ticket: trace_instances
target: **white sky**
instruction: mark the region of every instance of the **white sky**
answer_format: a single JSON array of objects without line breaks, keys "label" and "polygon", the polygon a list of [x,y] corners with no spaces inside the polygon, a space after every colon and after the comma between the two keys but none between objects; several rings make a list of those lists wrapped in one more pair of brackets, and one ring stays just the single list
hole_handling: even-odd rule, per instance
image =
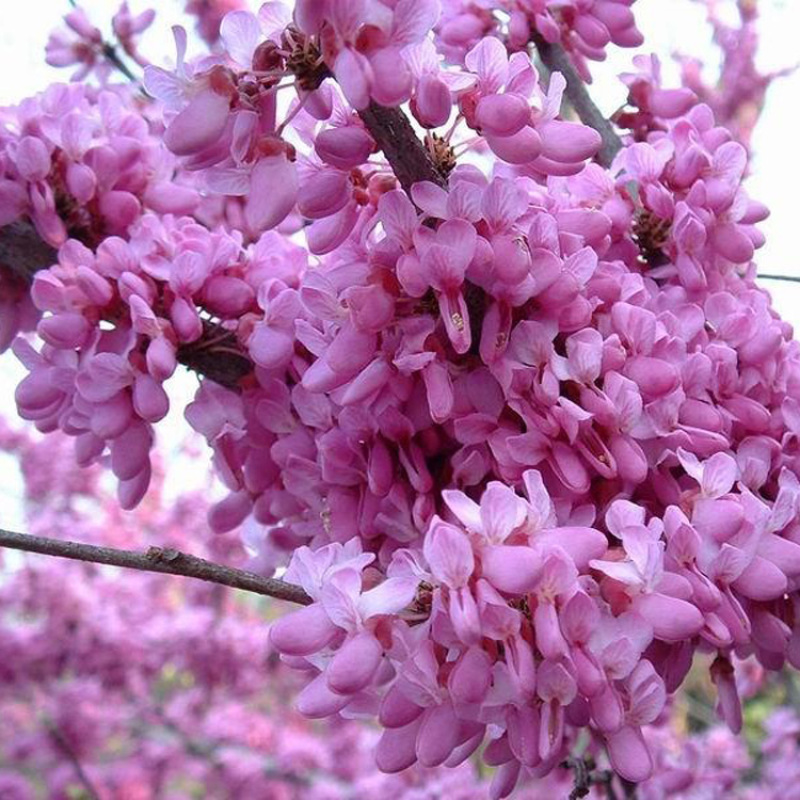
[{"label": "white sky", "polygon": [[[749,185],[750,194],[767,203],[773,214],[763,225],[768,244],[756,255],[762,271],[800,276],[800,260],[796,243],[797,227],[795,190],[800,189],[800,153],[797,142],[800,92],[800,71],[773,84],[753,142],[755,157]],[[68,0],[2,0],[4,25],[0,26],[0,104],[12,103],[45,87],[49,82],[68,79],[69,71],[52,69],[44,63],[44,47],[49,33],[69,9]],[[638,0],[634,9],[647,43],[644,52],[657,52],[666,65],[669,53],[676,50],[706,59],[712,68],[716,60],[702,8],[689,0]],[[760,0],[761,66],[764,70],[780,69],[798,60],[797,33],[800,28],[800,3],[795,0]],[[128,0],[134,12],[153,6],[158,8],[157,20],[145,37],[144,53],[156,61],[174,56],[170,26],[177,23],[192,25],[181,12],[181,0],[150,2]],[[631,51],[612,49],[607,63],[591,66],[596,79],[593,94],[597,103],[609,114],[622,104],[625,94],[615,75],[630,68]],[[166,422],[159,425],[159,435],[168,448],[175,447],[188,428],[179,413],[193,393],[196,381],[188,376],[170,382],[174,408]],[[21,523],[16,498],[22,485],[0,456],[0,523],[10,528]],[[14,417],[13,389],[25,373],[11,355],[0,356],[0,414]],[[769,283],[777,310],[788,320],[800,328],[800,284]],[[117,4],[116,0],[85,0],[81,3],[95,23],[106,31]]]}]

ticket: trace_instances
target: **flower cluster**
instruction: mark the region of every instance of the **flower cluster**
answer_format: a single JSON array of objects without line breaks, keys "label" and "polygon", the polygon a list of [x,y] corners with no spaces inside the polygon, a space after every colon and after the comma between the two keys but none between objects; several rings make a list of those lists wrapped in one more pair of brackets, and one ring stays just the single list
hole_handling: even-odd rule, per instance
[{"label": "flower cluster", "polygon": [[[241,10],[225,16],[219,33],[227,57],[186,62],[186,34],[177,31],[178,63],[175,72],[149,66],[144,77],[149,92],[164,103],[167,126],[164,141],[186,170],[199,173],[209,191],[246,197],[243,222],[253,234],[282,225],[292,227],[292,211],[313,222],[307,233],[310,250],[320,255],[333,251],[372,215],[377,197],[395,184],[385,165],[372,159],[377,144],[356,114],[373,104],[394,107],[407,101],[420,124],[429,129],[444,126],[456,112],[456,128],[462,121],[467,134],[480,136],[472,142],[464,135],[440,137],[441,160],[462,142],[473,148],[484,140],[494,154],[509,164],[523,165],[536,174],[570,174],[578,171],[600,146],[600,137],[592,128],[559,119],[564,83],[563,75],[554,74],[545,93],[529,56],[518,52],[509,57],[501,39],[490,37],[476,44],[465,57],[465,68],[445,68],[428,35],[436,19],[437,3],[418,1],[398,4],[393,13],[365,9],[346,15],[316,3],[298,5],[292,23],[289,10],[279,3],[265,3],[257,16]],[[297,96],[284,116],[280,113],[279,89],[290,86],[283,78],[293,78]]]},{"label": "flower cluster", "polygon": [[[73,82],[82,80],[93,73],[104,83],[108,81],[110,74],[116,69],[128,70],[120,61],[113,45],[104,41],[101,31],[91,22],[82,7],[76,6],[63,17],[67,28],[55,31],[50,35],[46,48],[46,62],[53,67],[79,66],[72,78]],[[150,8],[135,16],[131,13],[127,0],[123,1],[112,19],[112,27],[115,38],[124,53],[140,66],[146,66],[148,62],[138,52],[136,38],[151,26],[155,18],[155,11]]]},{"label": "flower cluster", "polygon": [[[265,3],[257,15],[235,9],[220,22],[220,53],[188,60],[186,32],[176,29],[176,69],[146,68],[145,86],[163,105],[165,130],[157,137],[150,110],[130,110],[116,94],[62,86],[10,113],[0,152],[5,176],[0,221],[31,217],[44,239],[60,246],[58,263],[32,281],[42,351],[21,339],[13,346],[31,372],[16,391],[20,413],[44,431],[61,429],[75,438],[81,465],[109,459],[125,508],[137,505],[149,487],[154,426],[168,413],[164,383],[179,363],[208,365],[209,357],[246,364],[233,379],[204,380],[185,417],[208,442],[227,496],[209,510],[210,528],[221,533],[243,525],[264,569],[273,569],[293,553],[286,575],[315,601],[272,626],[272,644],[308,681],[298,700],[304,715],[376,717],[383,729],[376,753],[382,770],[459,765],[485,743],[482,759],[496,769],[491,795],[506,797],[521,780],[553,774],[581,741],[630,783],[648,781],[657,764],[644,732],[685,678],[696,653],[707,653],[720,716],[736,731],[742,723],[732,658],[752,656],[767,670],[799,665],[800,487],[800,349],[755,282],[754,256],[767,210],[745,193],[746,151],[689,89],[664,89],[657,59],[638,59],[638,72],[624,75],[631,104],[615,120],[630,131],[609,168],[589,162],[602,145],[598,131],[559,117],[567,79],[554,71],[545,90],[521,39],[559,43],[577,60],[601,56],[604,45],[638,42],[628,2],[472,4],[402,1]],[[197,191],[183,182],[225,196],[216,212],[196,208]],[[400,107],[405,103],[426,132],[421,142]],[[97,128],[75,112],[74,104],[100,116]],[[508,27],[495,24],[494,6],[510,11]],[[96,230],[86,247],[74,231]],[[91,194],[75,195],[88,174]]]},{"label": "flower cluster", "polygon": [[756,60],[759,41],[758,26],[758,0],[741,0],[737,4],[739,20],[732,26],[721,19],[719,6],[710,0],[705,0],[708,10],[708,18],[713,30],[714,42],[720,52],[722,61],[716,80],[710,83],[700,60],[683,53],[676,57],[681,67],[682,84],[694,91],[700,99],[711,107],[718,122],[729,128],[736,139],[748,147],[765,102],[767,91],[773,82],[795,70],[797,65],[767,73],[759,71]]},{"label": "flower cluster", "polygon": [[[636,26],[631,7],[635,0],[504,0],[496,3],[461,0],[444,0],[442,14],[437,29],[438,44],[445,55],[453,61],[461,61],[468,50],[485,37],[502,32],[514,49],[526,49],[532,37],[539,37],[544,41],[563,45],[584,79],[590,80],[586,59],[604,61],[606,47],[612,44],[623,47],[638,47],[644,40]],[[494,14],[492,10],[501,10],[504,15]]]},{"label": "flower cluster", "polygon": [[36,274],[30,296],[38,309],[47,313],[36,329],[44,344],[39,353],[21,339],[13,347],[31,373],[17,388],[16,399],[20,415],[44,431],[60,429],[75,437],[77,462],[85,467],[108,451],[112,470],[120,482],[120,500],[125,509],[137,505],[146,492],[151,472],[149,453],[153,440],[153,424],[165,418],[170,406],[163,384],[174,374],[181,349],[201,354],[234,338],[225,323],[232,319],[242,328],[258,329],[259,302],[266,305],[264,287],[256,294],[270,265],[266,241],[244,253],[240,238],[222,231],[213,233],[191,219],[147,214],[131,229],[130,240],[108,236],[94,253],[72,238],[59,250],[59,264]]},{"label": "flower cluster", "polygon": [[124,235],[146,208],[158,213],[190,213],[200,200],[195,189],[174,183],[175,159],[166,151],[132,91],[121,86],[97,89],[78,83],[54,85],[41,94],[3,111],[0,117],[0,224],[6,225],[22,218],[30,218],[43,240],[58,248],[72,235],[93,246],[109,235]]}]

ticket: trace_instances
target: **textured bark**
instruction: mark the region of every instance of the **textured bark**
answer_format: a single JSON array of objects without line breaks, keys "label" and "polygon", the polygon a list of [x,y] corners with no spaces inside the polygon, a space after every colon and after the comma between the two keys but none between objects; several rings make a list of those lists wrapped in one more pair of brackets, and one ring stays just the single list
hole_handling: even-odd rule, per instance
[{"label": "textured bark", "polygon": [[622,146],[622,141],[611,124],[593,102],[585,85],[572,64],[567,53],[560,45],[547,43],[539,34],[534,34],[532,39],[542,61],[550,72],[560,72],[566,80],[565,95],[580,119],[584,124],[596,130],[602,137],[602,146],[595,159],[603,166],[609,167]]},{"label": "textured bark", "polygon": [[410,121],[401,108],[387,108],[373,102],[366,108],[358,113],[387,159],[394,173],[404,190],[408,193],[413,184],[420,181],[431,181],[442,187],[446,186],[446,178],[437,167],[428,150],[418,137]]},{"label": "textured bark", "polygon": [[312,600],[301,587],[277,579],[265,578],[254,573],[214,563],[176,550],[151,547],[146,553],[142,553],[24,534],[0,529],[0,546],[35,553],[144,571],[189,577],[287,601],[304,605],[310,604]]},{"label": "textured bark", "polygon": [[[230,332],[221,337],[213,324],[204,321],[204,335],[196,342],[179,347],[176,354],[178,361],[188,369],[225,387],[237,391],[241,388],[241,381],[253,372],[254,364],[242,350],[236,335]],[[214,345],[208,345],[211,340]]]}]

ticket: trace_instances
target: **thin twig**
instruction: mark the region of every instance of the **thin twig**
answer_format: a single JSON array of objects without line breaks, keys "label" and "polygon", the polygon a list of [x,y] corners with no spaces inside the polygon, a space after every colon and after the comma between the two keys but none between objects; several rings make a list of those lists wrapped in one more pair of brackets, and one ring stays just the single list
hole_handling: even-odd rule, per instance
[{"label": "thin twig", "polygon": [[532,39],[542,61],[550,72],[560,72],[566,80],[565,94],[581,121],[586,125],[596,130],[602,136],[602,146],[596,157],[598,162],[606,168],[610,166],[614,158],[622,147],[622,142],[611,123],[593,102],[584,82],[575,69],[567,53],[561,45],[548,43],[538,34],[533,34]]},{"label": "thin twig", "polygon": [[758,273],[757,278],[761,279],[770,280],[800,283],[800,277],[783,275],[773,274],[768,274]]},{"label": "thin twig", "polygon": [[140,83],[139,79],[121,59],[113,45],[105,41],[102,46],[102,53],[105,59],[132,83]]},{"label": "thin twig", "polygon": [[53,722],[45,721],[45,725],[53,740],[72,766],[79,780],[85,789],[90,800],[101,800],[101,796],[82,764],[77,754],[67,739]]},{"label": "thin twig", "polygon": [[145,553],[110,548],[13,532],[0,529],[0,546],[30,552],[88,562],[104,564],[138,570],[189,577],[287,601],[304,605],[310,604],[312,600],[301,587],[278,579],[266,578],[251,572],[214,563],[201,558],[172,549],[152,547]]}]

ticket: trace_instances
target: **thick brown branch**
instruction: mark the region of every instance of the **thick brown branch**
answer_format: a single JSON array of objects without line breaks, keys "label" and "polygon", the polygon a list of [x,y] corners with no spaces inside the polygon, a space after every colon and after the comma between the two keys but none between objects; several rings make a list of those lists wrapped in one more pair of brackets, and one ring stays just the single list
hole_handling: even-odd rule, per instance
[{"label": "thick brown branch", "polygon": [[[253,364],[242,350],[234,334],[230,333],[222,340],[212,323],[206,323],[204,336],[197,342],[180,347],[177,354],[179,362],[194,371],[227,388],[237,389],[242,378],[253,372]],[[42,240],[33,225],[22,220],[0,228],[0,269],[7,268],[11,273],[29,284],[33,281],[34,274],[57,263],[57,251]],[[214,346],[208,344],[213,338]]]},{"label": "thick brown branch", "polygon": [[[238,390],[240,386],[240,381],[252,372],[254,368],[253,363],[242,350],[236,335],[231,331],[221,337],[216,326],[204,320],[204,334],[197,342],[179,347],[176,354],[179,362],[189,369],[229,389]],[[215,345],[209,347],[208,342],[213,340]]]},{"label": "thick brown branch", "polygon": [[88,562],[104,564],[137,570],[189,577],[287,601],[304,605],[310,604],[312,600],[301,587],[277,579],[265,578],[254,573],[214,563],[176,550],[152,547],[145,553],[110,548],[13,532],[0,529],[0,546],[30,552]]},{"label": "thick brown branch", "polygon": [[0,265],[5,266],[14,274],[30,283],[36,272],[47,268],[57,263],[57,251],[41,239],[35,228],[29,222],[17,221],[0,228]]},{"label": "thick brown branch", "polygon": [[610,122],[593,102],[584,83],[573,66],[567,53],[560,45],[547,43],[539,34],[534,34],[532,40],[537,49],[541,60],[550,72],[561,72],[567,83],[565,95],[579,117],[584,124],[595,129],[601,135],[603,143],[596,159],[603,167],[609,167],[623,143]]},{"label": "thick brown branch", "polygon": [[366,108],[358,113],[387,159],[394,173],[404,190],[408,193],[413,184],[420,181],[431,181],[440,186],[446,186],[446,179],[434,162],[429,151],[418,137],[410,121],[401,108],[387,108],[373,102]]}]

